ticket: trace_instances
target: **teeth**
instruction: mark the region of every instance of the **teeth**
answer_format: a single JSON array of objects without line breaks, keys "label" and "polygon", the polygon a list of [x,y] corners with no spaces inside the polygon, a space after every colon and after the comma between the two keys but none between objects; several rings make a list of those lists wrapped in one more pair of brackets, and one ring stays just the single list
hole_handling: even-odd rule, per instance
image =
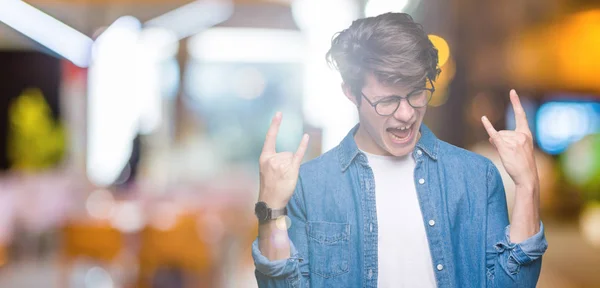
[{"label": "teeth", "polygon": [[403,131],[401,130],[404,130],[411,128],[409,127],[411,126],[406,126],[404,127],[396,127],[395,129]]}]

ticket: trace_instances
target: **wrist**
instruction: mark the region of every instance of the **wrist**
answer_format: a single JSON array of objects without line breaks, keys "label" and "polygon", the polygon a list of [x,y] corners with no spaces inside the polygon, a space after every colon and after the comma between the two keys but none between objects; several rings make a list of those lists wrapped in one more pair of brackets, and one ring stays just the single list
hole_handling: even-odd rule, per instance
[{"label": "wrist", "polygon": [[538,191],[539,184],[535,181],[527,181],[529,182],[519,183],[515,183],[515,188],[518,193],[516,193],[517,197],[519,195],[535,195]]},{"label": "wrist", "polygon": [[259,225],[266,224],[270,223],[279,218],[283,216],[287,215],[287,207],[283,205],[283,208],[272,208],[268,203],[263,201],[260,201],[255,204],[255,214],[259,222]]},{"label": "wrist", "polygon": [[271,221],[267,221],[263,222],[259,221],[259,227],[258,225],[259,231],[259,237],[261,238],[265,236],[266,235],[270,235],[274,232],[277,232],[277,225],[276,220],[269,220]]},{"label": "wrist", "polygon": [[258,201],[256,202],[262,202],[266,203],[269,208],[274,209],[282,209],[286,207],[288,202],[289,201],[284,201],[277,199],[275,199],[259,195]]},{"label": "wrist", "polygon": [[515,181],[515,188],[523,191],[536,192],[539,186],[539,181],[537,175],[531,175],[527,177],[522,177],[519,181]]}]

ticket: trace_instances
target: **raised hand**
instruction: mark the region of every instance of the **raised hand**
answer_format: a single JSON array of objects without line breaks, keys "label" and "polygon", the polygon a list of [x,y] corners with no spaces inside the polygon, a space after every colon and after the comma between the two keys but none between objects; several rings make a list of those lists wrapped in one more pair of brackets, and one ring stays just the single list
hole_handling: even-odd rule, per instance
[{"label": "raised hand", "polygon": [[278,132],[282,119],[282,115],[279,111],[273,119],[266,136],[262,152],[259,160],[260,172],[260,182],[259,201],[265,201],[269,207],[276,209],[285,207],[293,194],[297,182],[300,166],[309,142],[309,136],[306,134],[303,135],[300,145],[295,153],[289,152],[276,153],[276,140]]},{"label": "raised hand", "polygon": [[519,97],[514,89],[510,91],[510,98],[514,111],[516,122],[516,128],[514,131],[508,130],[497,131],[489,121],[486,116],[482,116],[482,122],[489,136],[489,141],[496,149],[507,172],[510,176],[517,186],[535,187],[538,181],[537,170],[534,155],[532,134],[528,126],[525,112],[520,102]]}]

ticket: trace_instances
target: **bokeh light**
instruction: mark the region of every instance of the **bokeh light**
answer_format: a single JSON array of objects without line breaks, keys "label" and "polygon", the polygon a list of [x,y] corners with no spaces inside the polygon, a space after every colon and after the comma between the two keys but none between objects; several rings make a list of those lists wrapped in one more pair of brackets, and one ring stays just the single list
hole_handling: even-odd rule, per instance
[{"label": "bokeh light", "polygon": [[153,209],[149,212],[150,216],[150,225],[155,228],[161,231],[167,231],[173,228],[177,223],[180,212],[179,206],[175,203],[168,201],[156,203]]},{"label": "bokeh light", "polygon": [[409,7],[409,4],[414,4],[414,2],[418,2],[420,0],[368,0],[365,6],[365,14],[367,17],[374,16],[389,12],[407,12],[407,8]]},{"label": "bokeh light", "polygon": [[209,243],[217,243],[223,239],[227,233],[226,229],[230,229],[233,227],[227,227],[225,223],[223,218],[218,215],[218,212],[214,211],[207,211],[205,214],[198,218],[197,223],[197,232],[199,236],[204,242]]},{"label": "bokeh light", "polygon": [[428,105],[435,107],[438,107],[446,103],[448,99],[450,92],[448,88],[454,77],[456,71],[455,62],[451,57],[440,70],[442,70],[438,78],[434,83],[436,89],[432,96],[432,98]]},{"label": "bokeh light", "polygon": [[89,215],[93,218],[101,220],[107,220],[111,217],[114,212],[115,208],[115,201],[113,196],[111,192],[107,190],[103,189],[99,189],[92,192],[88,197],[86,201],[86,208]]},{"label": "bokeh light", "polygon": [[291,219],[286,215],[281,217],[280,217],[276,220],[276,224],[277,228],[283,231],[286,231],[291,227],[292,223]]},{"label": "bokeh light", "polygon": [[265,89],[267,82],[262,72],[254,67],[242,67],[236,71],[232,77],[233,85],[233,89],[238,97],[243,99],[250,100],[255,99],[262,95]]},{"label": "bokeh light", "polygon": [[501,119],[502,113],[497,107],[502,104],[497,96],[491,92],[487,91],[479,91],[473,98],[470,103],[467,116],[468,116],[469,124],[475,127],[482,127],[481,121],[481,117],[485,115],[490,121],[494,125]]},{"label": "bokeh light", "polygon": [[449,58],[451,54],[449,45],[445,39],[439,36],[431,34],[428,35],[428,36],[430,40],[438,51],[438,64],[441,68],[445,65]]},{"label": "bokeh light", "polygon": [[[327,63],[325,55],[332,45],[332,37],[359,18],[390,12],[407,12],[421,27],[438,52],[439,75],[434,83],[436,90],[430,102],[426,123],[440,139],[488,157],[499,171],[506,193],[509,217],[513,217],[516,187],[482,126],[481,115],[486,115],[497,129],[515,129],[514,112],[508,98],[508,89],[517,89],[535,139],[533,150],[540,182],[540,212],[550,247],[544,255],[539,287],[599,287],[600,273],[592,273],[600,264],[600,83],[597,73],[600,66],[600,9],[590,0],[573,1],[551,0],[497,1],[492,4],[469,1],[373,0],[220,0],[178,1],[158,0],[72,1],[10,1],[0,11],[0,71],[5,73],[0,88],[0,149],[11,146],[0,159],[0,198],[0,273],[0,287],[44,287],[48,286],[96,288],[154,287],[257,287],[251,242],[256,241],[260,225],[251,212],[261,187],[258,160],[272,116],[279,110],[284,116],[277,138],[276,151],[294,153],[304,132],[312,136],[303,161],[310,161],[335,147],[359,121],[356,105],[343,94],[341,74]],[[279,217],[267,242],[277,248],[287,247],[288,239],[293,240],[300,225],[288,216]],[[435,226],[448,224],[437,218]]]},{"label": "bokeh light", "polygon": [[[556,166],[552,157],[536,148],[534,154],[536,161],[538,175],[540,182],[540,201],[541,209],[548,211],[556,206],[556,190],[558,182],[557,178]],[[505,190],[507,203],[509,211],[510,213],[514,206],[514,197],[516,188],[514,182],[506,170],[495,147],[491,145],[488,141],[482,141],[469,148],[469,150],[490,159],[500,173]]]},{"label": "bokeh light", "polygon": [[85,288],[113,288],[114,284],[112,279],[109,273],[104,269],[100,267],[93,267],[86,272],[85,279]]},{"label": "bokeh light", "polygon": [[435,86],[436,90],[432,97],[431,101],[429,102],[429,106],[438,107],[446,103],[448,99],[449,92],[448,88],[455,75],[456,69],[454,60],[451,57],[449,45],[445,39],[440,36],[429,34],[428,37],[438,51],[438,65],[442,71],[435,82]]},{"label": "bokeh light", "polygon": [[600,201],[596,202],[593,202],[586,205],[583,210],[580,217],[580,228],[585,240],[591,245],[597,248],[600,248]]},{"label": "bokeh light", "polygon": [[140,203],[133,201],[122,201],[116,203],[115,211],[110,219],[112,226],[116,228],[124,233],[132,233],[140,231],[144,227],[145,223]]},{"label": "bokeh light", "polygon": [[600,134],[589,135],[571,145],[561,157],[561,162],[566,179],[577,187],[585,191],[590,198],[600,201]]},{"label": "bokeh light", "polygon": [[587,102],[549,102],[541,105],[538,111],[536,120],[537,126],[536,133],[538,145],[546,152],[550,154],[558,154],[562,152],[571,144],[589,134],[599,132],[600,126],[600,103]]}]

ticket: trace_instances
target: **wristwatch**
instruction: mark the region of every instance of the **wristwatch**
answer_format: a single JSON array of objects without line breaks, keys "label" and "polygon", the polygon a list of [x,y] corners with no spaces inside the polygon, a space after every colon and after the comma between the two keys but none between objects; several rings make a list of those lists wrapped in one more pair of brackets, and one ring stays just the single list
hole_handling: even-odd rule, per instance
[{"label": "wristwatch", "polygon": [[269,208],[267,204],[266,203],[261,201],[262,202],[257,202],[255,206],[255,214],[257,217],[259,221],[260,224],[265,223],[271,220],[274,220],[281,216],[287,215],[287,207],[286,207],[279,209],[275,209]]}]

